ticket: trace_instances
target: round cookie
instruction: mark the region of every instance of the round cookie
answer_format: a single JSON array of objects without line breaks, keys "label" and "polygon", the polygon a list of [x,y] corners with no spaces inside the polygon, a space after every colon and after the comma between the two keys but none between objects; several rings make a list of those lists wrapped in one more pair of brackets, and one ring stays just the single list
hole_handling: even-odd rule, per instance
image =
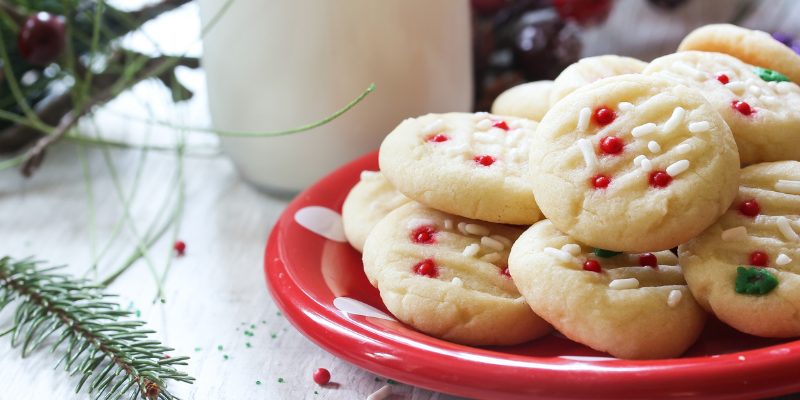
[{"label": "round cookie", "polygon": [[528,172],[529,143],[536,127],[536,122],[520,118],[495,116],[487,113],[449,113],[445,114],[430,114],[416,118],[406,119],[385,138],[381,146],[379,156],[380,169],[387,178],[401,193],[427,206],[461,216],[491,222],[514,224],[530,224],[540,219],[541,215],[533,197]]},{"label": "round cookie", "polygon": [[365,271],[371,283],[379,289],[381,297],[388,310],[400,320],[427,334],[450,341],[470,345],[508,345],[522,343],[549,333],[550,326],[533,313],[519,293],[507,272],[506,261],[512,243],[522,231],[505,225],[487,223],[458,217],[428,208],[413,202],[392,212],[378,223],[366,241],[363,257]]},{"label": "round cookie", "polygon": [[800,87],[794,83],[780,80],[781,75],[746,64],[738,59],[724,54],[692,51],[668,55],[655,60],[645,69],[644,74],[662,76],[700,90],[721,115],[731,129],[738,146],[741,162],[745,165],[761,162],[795,159],[800,161]]},{"label": "round cookie", "polygon": [[522,84],[515,86],[505,91],[496,98],[492,105],[491,112],[496,115],[502,115],[526,118],[537,121],[541,120],[549,109],[550,105],[550,96],[553,85],[553,81],[545,80]]},{"label": "round cookie", "polygon": [[564,69],[555,80],[553,86],[550,97],[550,103],[554,104],[576,90],[600,79],[626,74],[633,74],[642,72],[648,64],[635,58],[612,55],[603,55],[584,58]]},{"label": "round cookie", "polygon": [[748,29],[728,24],[714,24],[701,27],[691,32],[679,45],[678,51],[689,51],[693,50],[724,53],[735,57],[749,64],[766,68],[780,72],[788,76],[791,81],[800,82],[800,55],[796,54],[793,50],[775,39],[768,33],[761,31]]},{"label": "round cookie", "polygon": [[699,237],[679,247],[680,264],[684,267],[686,279],[692,292],[703,307],[734,328],[753,335],[771,337],[789,337],[800,336],[800,316],[797,312],[800,307],[800,188],[800,161],[784,161],[753,165],[742,170],[738,197],[728,212]]},{"label": "round cookie", "polygon": [[350,244],[359,251],[363,250],[364,243],[368,235],[376,224],[391,211],[412,201],[399,193],[380,172],[372,171],[362,171],[360,180],[349,192],[342,207],[342,220],[345,236]]},{"label": "round cookie", "polygon": [[698,91],[664,79],[641,75],[623,75],[598,81],[575,92],[554,105],[540,124],[531,146],[530,161],[535,198],[543,213],[560,230],[588,245],[617,251],[636,252],[671,249],[699,234],[725,212],[735,196],[738,184],[739,161],[735,143],[727,125]]},{"label": "round cookie", "polygon": [[693,344],[702,330],[706,316],[687,288],[675,255],[668,251],[640,254],[614,254],[580,245],[572,238],[557,230],[550,221],[544,220],[533,225],[514,243],[509,258],[509,269],[515,283],[533,310],[568,338],[597,350],[607,352],[616,357],[628,359],[648,359],[677,357]]}]

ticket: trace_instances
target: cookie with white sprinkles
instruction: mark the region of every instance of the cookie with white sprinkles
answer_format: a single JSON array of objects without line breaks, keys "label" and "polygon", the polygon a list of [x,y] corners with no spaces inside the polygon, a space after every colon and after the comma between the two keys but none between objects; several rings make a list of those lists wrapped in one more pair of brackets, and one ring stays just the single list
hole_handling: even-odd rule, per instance
[{"label": "cookie with white sprinkles", "polygon": [[695,342],[705,323],[705,313],[693,298],[686,285],[676,256],[669,251],[635,254],[622,254],[593,248],[580,244],[573,238],[557,230],[550,221],[544,220],[533,225],[514,243],[509,258],[509,270],[514,282],[533,310],[568,338],[620,358],[631,359],[647,359],[678,357]]},{"label": "cookie with white sprinkles", "polygon": [[741,331],[754,335],[770,337],[787,337],[800,336],[800,276],[800,161],[784,161],[753,165],[742,170],[741,181],[738,197],[726,214],[699,237],[679,247],[680,264],[684,266],[686,278],[690,288],[702,306],[714,314],[722,321]]},{"label": "cookie with white sprinkles", "polygon": [[361,251],[368,235],[379,220],[395,209],[412,201],[397,191],[379,171],[363,171],[360,176],[360,180],[351,190],[346,198],[342,207],[342,221],[344,233],[349,243],[356,249]]},{"label": "cookie with white sprinkles", "polygon": [[541,215],[533,196],[529,177],[528,157],[530,142],[537,124],[527,119],[495,116],[487,113],[449,113],[445,114],[430,114],[416,118],[406,119],[385,138],[381,146],[379,155],[380,169],[390,182],[404,195],[430,207],[461,216],[491,222],[514,224],[530,224],[540,219]]},{"label": "cookie with white sprinkles", "polygon": [[635,58],[612,55],[600,55],[602,56],[587,57],[580,60],[564,69],[554,81],[550,97],[550,103],[554,104],[576,90],[599,79],[626,74],[641,73],[648,64]]},{"label": "cookie with white sprinkles", "polygon": [[416,203],[412,203],[394,210],[377,224],[365,243],[363,257],[365,272],[371,283],[379,289],[380,295],[388,310],[403,322],[430,335],[458,343],[473,345],[508,345],[526,342],[548,333],[551,327],[532,312],[511,281],[506,264],[511,245],[522,231],[517,228],[462,218],[428,208]]},{"label": "cookie with white sprinkles", "polygon": [[645,74],[662,76],[688,86],[699,89],[720,114],[731,129],[738,146],[742,165],[748,165],[761,162],[787,160],[800,160],[800,85],[789,81],[781,72],[770,70],[747,64],[727,54],[692,51],[687,51],[665,56],[652,61],[645,70]]},{"label": "cookie with white sprinkles", "polygon": [[617,251],[638,252],[673,248],[699,234],[725,212],[735,197],[738,185],[739,161],[736,145],[728,127],[719,115],[698,91],[662,78],[640,75],[622,75],[597,81],[574,92],[554,105],[539,125],[531,145],[531,175],[536,201],[543,213],[560,230],[588,245]]}]

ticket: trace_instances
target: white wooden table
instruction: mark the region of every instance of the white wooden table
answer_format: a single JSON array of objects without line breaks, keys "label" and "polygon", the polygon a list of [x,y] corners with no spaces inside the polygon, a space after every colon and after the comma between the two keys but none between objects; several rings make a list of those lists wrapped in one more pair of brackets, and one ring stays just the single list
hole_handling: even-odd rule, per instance
[{"label": "white wooden table", "polygon": [[[187,371],[198,380],[194,385],[174,385],[171,389],[183,399],[361,399],[385,385],[386,380],[337,359],[302,337],[283,317],[268,294],[262,269],[262,256],[268,234],[286,204],[286,200],[271,198],[243,182],[226,158],[221,156],[206,158],[187,158],[185,164],[186,186],[185,210],[178,237],[187,243],[186,256],[174,260],[165,287],[165,303],[154,302],[155,286],[146,262],[140,261],[109,288],[120,295],[120,304],[135,311],[158,332],[157,338],[176,349],[174,354],[192,356]],[[22,179],[16,170],[0,172],[0,253],[20,257],[32,256],[58,264],[70,264],[68,271],[93,277],[92,261],[110,239],[123,211],[101,149],[87,147],[85,154],[91,175],[95,213],[91,213],[78,145],[65,143],[51,150],[42,170],[31,180]],[[77,380],[52,367],[60,356],[41,351],[23,360],[18,349],[11,349],[7,338],[0,338],[0,400],[57,399],[89,398],[84,394],[73,394]],[[170,181],[177,167],[174,154],[151,152],[147,156],[137,195],[132,201],[132,216],[140,233],[146,231],[165,196],[177,189]],[[176,109],[166,104],[163,93],[147,85],[111,105],[111,110],[141,109],[142,99],[158,110],[171,110],[166,114],[199,125],[207,122],[202,74],[186,74],[198,96],[187,105]],[[141,141],[145,127],[120,118],[113,112],[101,112],[97,122],[102,132],[131,141]],[[129,255],[135,239],[127,224],[98,265],[98,276],[103,276]],[[113,150],[111,154],[125,192],[129,192],[142,156],[138,150]],[[453,399],[449,396],[401,384],[393,385],[394,399]],[[173,242],[168,232],[149,254],[154,267],[163,269]],[[335,387],[319,388],[312,379],[313,370],[322,367],[330,369]],[[174,144],[176,132],[155,128],[149,135],[149,143]],[[793,18],[765,9],[770,18],[784,20],[782,28],[797,33],[797,27],[788,24]],[[192,137],[190,145],[215,144],[215,139]],[[8,323],[8,311],[0,313],[0,327]],[[599,42],[597,32],[586,36],[589,43]],[[195,18],[196,10],[190,8],[184,12]],[[93,126],[83,125],[88,133]]]}]

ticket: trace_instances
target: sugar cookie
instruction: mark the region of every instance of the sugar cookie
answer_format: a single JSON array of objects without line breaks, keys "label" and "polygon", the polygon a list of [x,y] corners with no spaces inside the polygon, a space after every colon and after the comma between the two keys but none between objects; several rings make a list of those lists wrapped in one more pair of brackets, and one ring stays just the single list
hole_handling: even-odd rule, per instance
[{"label": "sugar cookie", "polygon": [[604,55],[584,58],[564,69],[554,81],[550,97],[550,103],[554,104],[574,91],[599,79],[626,74],[641,73],[648,64],[638,59],[628,57],[624,57],[613,55]]},{"label": "sugar cookie", "polygon": [[380,172],[372,171],[362,171],[360,181],[351,189],[342,206],[342,221],[345,235],[349,243],[356,249],[361,251],[368,235],[377,222],[384,217],[391,211],[411,201],[396,190]]},{"label": "sugar cookie", "polygon": [[550,97],[554,81],[544,80],[518,85],[507,90],[498,96],[492,105],[491,112],[496,115],[501,115],[527,118],[538,122],[550,108]]}]

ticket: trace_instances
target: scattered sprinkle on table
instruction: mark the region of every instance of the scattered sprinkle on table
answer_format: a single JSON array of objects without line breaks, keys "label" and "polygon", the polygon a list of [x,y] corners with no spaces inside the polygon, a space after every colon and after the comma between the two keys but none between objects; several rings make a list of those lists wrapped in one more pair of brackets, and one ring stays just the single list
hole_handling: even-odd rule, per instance
[{"label": "scattered sprinkle on table", "polygon": [[223,354],[223,359],[226,360],[228,360],[230,358],[229,355],[225,354],[224,356]]},{"label": "scattered sprinkle on table", "polygon": [[263,383],[259,380],[256,380],[256,385],[260,385]]},{"label": "scattered sprinkle on table", "polygon": [[247,343],[245,344],[247,348],[251,348],[252,346],[253,345],[249,342],[245,342]]},{"label": "scattered sprinkle on table", "polygon": [[278,378],[278,383],[283,383],[286,381],[281,377]]},{"label": "scattered sprinkle on table", "polygon": [[220,352],[221,351],[223,350],[223,346],[222,345],[218,345],[217,348]]}]

